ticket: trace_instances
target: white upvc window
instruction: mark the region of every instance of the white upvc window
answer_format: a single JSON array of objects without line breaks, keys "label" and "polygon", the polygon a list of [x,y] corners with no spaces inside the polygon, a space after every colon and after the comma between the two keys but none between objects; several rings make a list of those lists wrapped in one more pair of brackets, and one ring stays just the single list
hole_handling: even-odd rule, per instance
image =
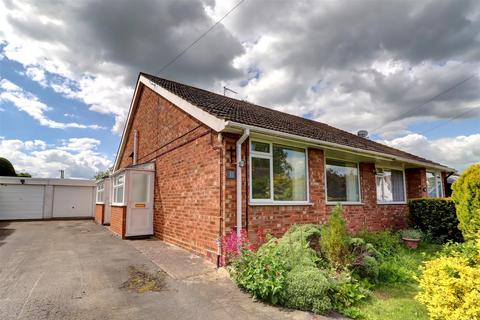
[{"label": "white upvc window", "polygon": [[325,160],[325,172],[327,204],[334,204],[338,203],[349,204],[361,204],[359,167],[357,162],[353,162],[341,160],[333,159],[330,158]]},{"label": "white upvc window", "polygon": [[253,204],[308,204],[309,199],[308,180],[308,167],[307,152],[306,148],[299,147],[254,140],[250,144],[250,202]]},{"label": "white upvc window", "polygon": [[441,174],[440,172],[431,171],[427,171],[426,173],[427,191],[427,197],[430,198],[440,198],[444,196],[443,191],[443,184]]},{"label": "white upvc window", "polygon": [[99,182],[97,185],[96,202],[99,203],[103,203],[104,201],[104,182],[102,181],[103,182]]},{"label": "white upvc window", "polygon": [[404,170],[385,168],[376,168],[376,180],[377,202],[381,204],[401,204],[406,203],[406,199],[405,178]]},{"label": "white upvc window", "polygon": [[125,173],[114,176],[113,181],[113,186],[112,190],[113,194],[113,204],[124,204],[124,200],[125,180]]}]

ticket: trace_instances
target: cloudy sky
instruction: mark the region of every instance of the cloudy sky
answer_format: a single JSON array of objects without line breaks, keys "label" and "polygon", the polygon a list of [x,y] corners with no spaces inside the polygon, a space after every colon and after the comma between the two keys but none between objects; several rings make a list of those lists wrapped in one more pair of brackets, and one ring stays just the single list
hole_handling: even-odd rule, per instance
[{"label": "cloudy sky", "polygon": [[[160,75],[220,93],[224,84],[238,92],[237,97],[280,110],[325,122],[349,131],[368,130],[372,139],[421,155],[461,170],[480,159],[480,2],[475,0],[389,1],[322,1],[245,0],[231,14]],[[58,170],[65,169],[67,176],[90,178],[96,171],[105,169],[113,162],[138,73],[142,71],[154,74],[237,4],[238,0],[212,0],[194,1],[165,0],[41,1],[2,0],[0,4],[0,156],[9,158],[18,171],[27,171],[36,176],[58,176]]]}]

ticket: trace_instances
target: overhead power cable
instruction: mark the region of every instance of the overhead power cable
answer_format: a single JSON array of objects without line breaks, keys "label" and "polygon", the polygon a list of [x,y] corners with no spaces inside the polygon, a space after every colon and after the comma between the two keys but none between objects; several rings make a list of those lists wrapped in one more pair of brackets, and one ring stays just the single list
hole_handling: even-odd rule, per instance
[{"label": "overhead power cable", "polygon": [[240,6],[245,0],[241,0],[234,6],[224,15],[217,21],[208,29],[204,32],[202,34],[186,47],[182,50],[173,58],[161,68],[158,72],[158,74],[160,74],[169,67],[173,64],[183,55],[196,44],[201,40],[218,25],[228,16]]},{"label": "overhead power cable", "polygon": [[[418,105],[414,107],[399,115],[397,118],[400,119],[408,115],[414,114],[416,112],[421,108],[433,101],[439,97],[446,94],[446,93],[450,92],[459,87],[465,83],[469,81],[475,77],[475,74],[473,74],[468,77],[453,85],[430,98]],[[372,130],[372,134],[373,133],[391,123],[396,120],[392,120]]]},{"label": "overhead power cable", "polygon": [[477,110],[479,106],[474,106],[460,113],[455,116],[448,119],[444,122],[440,123],[439,124],[421,132],[418,134],[424,135],[424,134],[434,130],[447,124],[452,121],[461,117],[475,110],[476,108]]}]

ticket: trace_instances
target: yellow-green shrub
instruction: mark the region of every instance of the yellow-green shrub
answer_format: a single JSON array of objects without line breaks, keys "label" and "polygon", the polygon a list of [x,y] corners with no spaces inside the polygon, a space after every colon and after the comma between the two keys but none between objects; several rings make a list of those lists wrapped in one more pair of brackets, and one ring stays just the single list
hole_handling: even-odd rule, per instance
[{"label": "yellow-green shrub", "polygon": [[473,165],[464,171],[456,182],[452,186],[453,191],[452,198],[455,203],[457,217],[459,221],[459,228],[462,232],[465,239],[473,239],[480,230],[480,163]]},{"label": "yellow-green shrub", "polygon": [[477,256],[477,263],[473,264],[464,257],[456,255],[457,256],[441,257],[430,261],[425,264],[423,275],[420,280],[420,284],[421,292],[417,295],[416,299],[424,304],[427,308],[431,318],[435,320],[465,320],[480,319],[480,257]]}]

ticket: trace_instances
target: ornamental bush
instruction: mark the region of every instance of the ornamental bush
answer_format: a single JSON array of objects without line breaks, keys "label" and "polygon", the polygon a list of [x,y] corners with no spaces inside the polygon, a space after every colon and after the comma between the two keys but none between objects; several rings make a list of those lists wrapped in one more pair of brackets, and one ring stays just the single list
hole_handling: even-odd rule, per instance
[{"label": "ornamental bush", "polygon": [[479,267],[480,260],[477,255],[477,263],[471,266],[466,258],[459,256],[441,257],[433,260],[426,263],[423,275],[420,280],[420,285],[421,291],[416,297],[417,300],[425,304],[432,320],[463,320],[480,319],[480,265]]},{"label": "ornamental bush", "polygon": [[286,278],[286,285],[284,294],[285,304],[287,307],[307,311],[311,311],[318,314],[322,314],[332,309],[332,303],[328,293],[331,289],[331,284],[326,274],[321,270],[315,267],[298,267],[289,272]]},{"label": "ornamental bush", "polygon": [[299,266],[306,267],[316,267],[320,259],[317,253],[313,248],[317,248],[319,239],[321,233],[320,226],[311,224],[305,225],[293,225],[278,241],[278,249],[286,262],[289,270]]},{"label": "ornamental bush", "polygon": [[432,198],[425,199],[413,199],[408,202],[409,208],[409,218],[410,226],[414,228],[419,229],[432,241],[436,243],[444,243],[450,240],[455,241],[462,241],[463,239],[462,234],[458,227],[459,221],[457,217],[454,200],[450,199]]},{"label": "ornamental bush", "polygon": [[459,221],[459,228],[462,232],[465,239],[474,239],[476,235],[480,230],[480,162],[466,169],[452,187],[453,191],[452,196],[453,201],[455,202],[457,217]]},{"label": "ornamental bush", "polygon": [[282,253],[278,247],[277,239],[272,239],[263,245],[255,252],[247,249],[243,249],[238,257],[233,260],[232,267],[230,271],[232,278],[237,285],[250,293],[256,298],[273,304],[282,303],[281,299],[285,284],[285,279],[288,271],[287,264]]},{"label": "ornamental bush", "polygon": [[373,283],[377,282],[379,274],[379,265],[380,253],[376,250],[372,244],[366,242],[361,238],[350,238],[350,269],[357,275],[361,278],[365,278],[369,280]]}]

